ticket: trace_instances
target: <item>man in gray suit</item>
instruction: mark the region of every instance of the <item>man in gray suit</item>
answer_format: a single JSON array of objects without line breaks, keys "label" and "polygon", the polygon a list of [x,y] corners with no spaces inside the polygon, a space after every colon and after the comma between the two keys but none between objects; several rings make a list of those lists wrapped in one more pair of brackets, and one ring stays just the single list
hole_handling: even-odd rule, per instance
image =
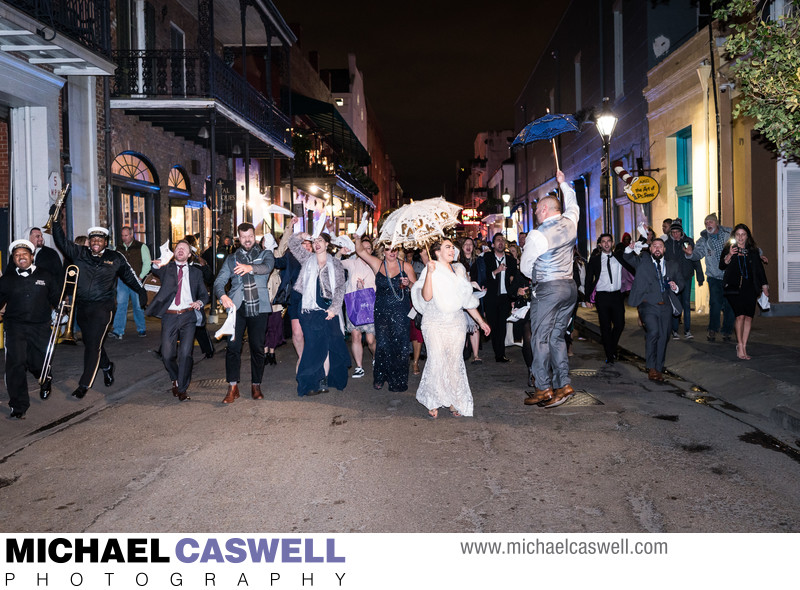
[{"label": "man in gray suit", "polygon": [[[269,276],[274,266],[274,257],[271,250],[262,250],[256,243],[254,226],[249,223],[242,223],[237,227],[240,247],[226,258],[214,283],[214,293],[228,313],[236,313],[235,334],[228,341],[226,356],[226,379],[229,384],[227,394],[221,403],[230,404],[240,397],[238,385],[240,377],[242,342],[245,329],[247,330],[251,357],[251,378],[252,398],[256,400],[263,399],[261,384],[265,359],[264,345],[268,316],[272,310],[267,286]],[[225,285],[231,279],[231,287],[229,293],[225,294]]]},{"label": "man in gray suit", "polygon": [[629,305],[638,307],[645,326],[646,354],[646,365],[649,380],[661,382],[665,380],[663,373],[666,349],[670,335],[672,315],[680,315],[682,309],[680,301],[677,295],[684,286],[684,279],[676,262],[664,260],[665,246],[663,240],[657,238],[650,244],[649,253],[641,251],[643,243],[637,242],[627,247],[623,256],[624,260],[635,269],[635,277],[629,296]]}]

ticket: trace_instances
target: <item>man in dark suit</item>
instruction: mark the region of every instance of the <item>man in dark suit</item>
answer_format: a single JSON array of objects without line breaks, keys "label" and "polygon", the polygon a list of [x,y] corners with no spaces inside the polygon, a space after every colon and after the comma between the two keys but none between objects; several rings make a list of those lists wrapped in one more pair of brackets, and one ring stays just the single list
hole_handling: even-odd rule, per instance
[{"label": "man in dark suit", "polygon": [[146,313],[162,320],[161,349],[163,363],[172,381],[172,392],[181,402],[189,399],[187,392],[190,383],[193,363],[192,352],[198,318],[204,323],[203,307],[209,300],[209,293],[204,284],[202,271],[189,263],[192,248],[187,241],[181,240],[175,245],[174,259],[164,266],[158,261],[153,261],[152,273],[161,280],[161,287]]},{"label": "man in dark suit", "polygon": [[615,249],[612,234],[602,234],[599,239],[599,246],[600,250],[596,255],[591,257],[587,265],[584,291],[589,297],[596,288],[594,303],[597,309],[602,341],[606,357],[606,363],[613,363],[616,359],[617,346],[625,325],[625,315],[624,298],[621,291],[622,279],[622,269],[624,268],[633,274],[633,269],[623,258],[623,251]]},{"label": "man in dark suit", "polygon": [[645,326],[646,352],[646,367],[648,371],[648,378],[653,381],[664,381],[664,364],[667,344],[669,340],[673,315],[679,315],[681,311],[681,302],[677,295],[684,286],[684,281],[677,263],[663,259],[665,248],[663,240],[657,238],[650,244],[649,252],[635,253],[642,250],[642,242],[636,242],[633,247],[626,248],[623,259],[636,270],[634,280],[629,297],[629,304],[638,307]]},{"label": "man in dark suit", "polygon": [[486,294],[484,300],[484,307],[487,320],[491,328],[491,338],[496,362],[510,362],[505,353],[506,321],[510,313],[513,292],[511,284],[518,271],[516,258],[505,252],[506,244],[504,236],[499,232],[493,236],[492,250],[483,254],[486,282],[480,286],[486,287]]}]

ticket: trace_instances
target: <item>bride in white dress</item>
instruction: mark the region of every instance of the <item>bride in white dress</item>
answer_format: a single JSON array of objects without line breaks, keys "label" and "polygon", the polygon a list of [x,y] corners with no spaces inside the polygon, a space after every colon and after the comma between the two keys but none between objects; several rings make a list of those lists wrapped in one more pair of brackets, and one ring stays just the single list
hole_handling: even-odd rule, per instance
[{"label": "bride in white dress", "polygon": [[463,357],[463,351],[466,334],[466,320],[462,308],[474,319],[487,337],[491,330],[477,310],[478,300],[475,296],[463,265],[453,262],[456,250],[454,244],[446,238],[430,248],[432,258],[411,290],[413,304],[417,311],[423,314],[422,330],[427,349],[427,359],[416,396],[417,400],[427,408],[431,417],[436,419],[439,407],[449,407],[454,416],[473,416],[473,400],[466,373]]}]

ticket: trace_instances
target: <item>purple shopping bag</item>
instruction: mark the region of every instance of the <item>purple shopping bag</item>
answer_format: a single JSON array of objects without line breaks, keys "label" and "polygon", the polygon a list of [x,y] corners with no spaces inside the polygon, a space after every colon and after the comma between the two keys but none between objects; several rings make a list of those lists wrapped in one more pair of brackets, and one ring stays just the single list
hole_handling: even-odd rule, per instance
[{"label": "purple shopping bag", "polygon": [[348,317],[353,325],[357,326],[374,323],[374,314],[375,292],[374,288],[365,288],[345,294],[345,303]]}]

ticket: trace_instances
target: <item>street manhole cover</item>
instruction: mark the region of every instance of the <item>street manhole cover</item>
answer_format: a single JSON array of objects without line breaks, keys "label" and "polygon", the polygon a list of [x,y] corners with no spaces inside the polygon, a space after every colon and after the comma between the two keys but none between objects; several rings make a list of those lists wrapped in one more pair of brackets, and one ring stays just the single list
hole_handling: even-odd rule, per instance
[{"label": "street manhole cover", "polygon": [[568,372],[571,376],[582,377],[592,377],[597,376],[599,370],[595,369],[590,369],[585,368],[581,369],[572,369]]},{"label": "street manhole cover", "polygon": [[202,379],[204,380],[193,381],[191,386],[195,387],[209,389],[214,389],[227,387],[228,383],[225,379]]},{"label": "street manhole cover", "polygon": [[565,402],[562,407],[572,406],[575,407],[583,406],[604,405],[602,402],[584,390],[575,390],[574,396]]}]

